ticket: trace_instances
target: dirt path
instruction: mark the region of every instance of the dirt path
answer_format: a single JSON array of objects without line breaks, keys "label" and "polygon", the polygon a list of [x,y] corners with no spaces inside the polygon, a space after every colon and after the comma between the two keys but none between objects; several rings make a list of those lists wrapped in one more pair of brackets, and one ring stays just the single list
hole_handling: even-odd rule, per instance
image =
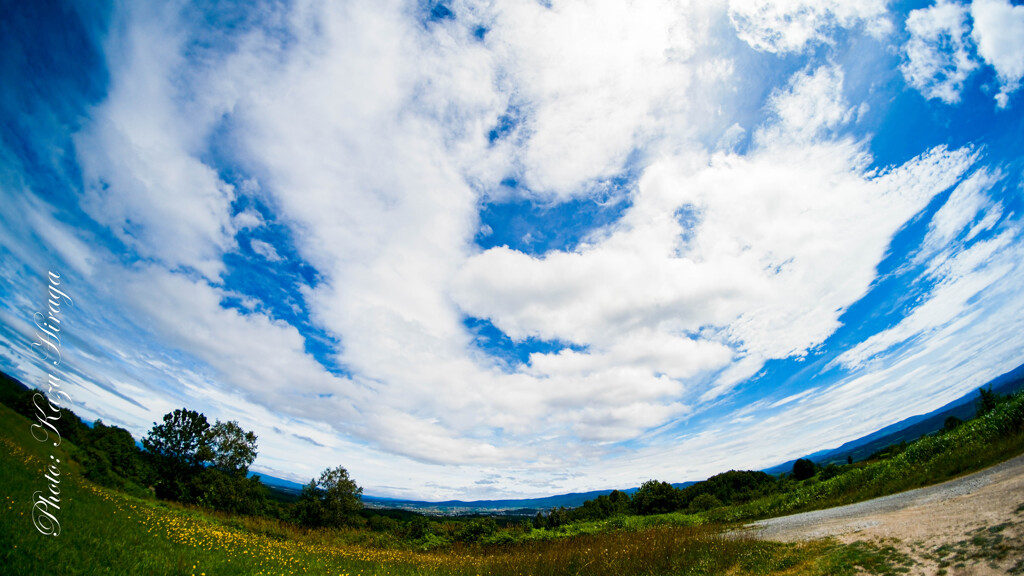
[{"label": "dirt path", "polygon": [[842,507],[759,521],[747,527],[757,537],[770,540],[791,541],[833,537],[847,543],[860,540],[884,542],[895,546],[919,563],[911,571],[915,574],[1024,574],[1024,454],[994,467],[940,484]]}]

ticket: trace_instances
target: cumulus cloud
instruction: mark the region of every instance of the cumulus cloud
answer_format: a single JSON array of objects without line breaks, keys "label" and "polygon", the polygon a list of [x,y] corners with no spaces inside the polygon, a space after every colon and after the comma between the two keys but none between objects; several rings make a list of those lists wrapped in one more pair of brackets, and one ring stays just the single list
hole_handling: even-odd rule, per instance
[{"label": "cumulus cloud", "polygon": [[[535,367],[568,363],[593,370],[626,341],[653,333],[668,343],[683,336],[689,346],[720,350],[717,354],[677,355],[678,363],[690,363],[686,369],[675,368],[680,377],[722,369],[733,357],[752,359],[740,373],[749,376],[766,359],[804,355],[838,328],[841,311],[866,293],[894,233],[935,195],[952,186],[972,162],[970,151],[933,150],[894,170],[879,174],[866,172],[866,156],[858,143],[821,137],[850,116],[841,95],[842,73],[833,69],[796,73],[788,88],[770,98],[774,119],[754,136],[760,147],[747,156],[723,154],[670,158],[652,164],[643,175],[631,207],[604,240],[573,251],[531,256],[501,246],[471,257],[461,269],[454,297],[471,315],[489,318],[513,339],[532,337],[563,340],[591,347],[587,353],[560,353],[551,364],[541,357]],[[678,218],[681,210],[693,215],[693,219]],[[847,248],[852,241],[860,248],[852,254]]]},{"label": "cumulus cloud", "polygon": [[848,105],[842,91],[844,78],[841,68],[834,66],[824,66],[814,70],[795,74],[785,89],[777,89],[771,95],[767,105],[772,121],[755,134],[755,141],[764,146],[784,144],[791,145],[809,144],[827,137],[852,120],[856,111]]},{"label": "cumulus cloud", "polygon": [[1009,95],[1017,90],[1024,75],[1024,6],[1015,6],[1004,0],[977,0],[971,3],[971,15],[974,21],[972,36],[977,44],[978,54],[989,64],[995,68],[1001,85],[1000,91],[996,96],[997,103],[1002,108],[1008,107]]},{"label": "cumulus cloud", "polygon": [[978,66],[971,53],[972,47],[966,7],[958,3],[940,0],[933,6],[911,11],[905,23],[910,37],[904,47],[906,60],[899,68],[908,83],[929,98],[937,98],[948,104],[959,103],[964,81]]},{"label": "cumulus cloud", "polygon": [[892,29],[884,0],[861,2],[798,0],[771,1],[767,0],[730,0],[729,5],[729,16],[740,38],[756,50],[780,54],[800,52],[815,44],[831,43],[836,29],[863,25],[870,34],[881,37]]},{"label": "cumulus cloud", "polygon": [[[496,7],[495,29],[487,38],[499,56],[499,70],[515,88],[511,104],[521,106],[524,119],[516,134],[522,141],[523,151],[514,155],[527,186],[541,194],[563,197],[581,193],[581,187],[594,179],[609,178],[622,170],[629,154],[662,129],[673,113],[684,110],[696,103],[677,97],[696,84],[715,80],[699,74],[700,66],[708,57],[697,49],[708,45],[720,15],[710,8],[663,1],[634,4],[606,2],[584,3],[555,2],[549,7],[540,3],[502,2]],[[727,62],[720,64],[718,70],[729,70]]]}]

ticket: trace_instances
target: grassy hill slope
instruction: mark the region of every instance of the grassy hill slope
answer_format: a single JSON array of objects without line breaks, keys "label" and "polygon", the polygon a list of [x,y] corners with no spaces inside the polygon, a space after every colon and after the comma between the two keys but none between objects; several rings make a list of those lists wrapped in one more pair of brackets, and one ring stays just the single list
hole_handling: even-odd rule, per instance
[{"label": "grassy hill slope", "polygon": [[[906,561],[889,549],[867,546],[843,546],[829,542],[792,544],[724,539],[714,527],[664,525],[568,537],[542,538],[496,546],[457,546],[421,552],[376,541],[366,531],[306,530],[273,519],[226,516],[135,497],[89,483],[67,455],[74,447],[66,443],[58,448],[35,441],[29,433],[30,421],[0,404],[0,492],[4,493],[0,518],[0,566],[10,574],[94,575],[205,575],[318,574],[419,576],[448,574],[463,575],[484,574],[554,576],[581,574],[624,576],[634,574],[764,574],[779,571],[794,575],[855,574],[859,569],[892,568]],[[52,461],[60,460],[60,510],[55,512],[62,528],[58,536],[44,536],[32,525],[31,512],[34,493],[47,488],[43,467]]]}]

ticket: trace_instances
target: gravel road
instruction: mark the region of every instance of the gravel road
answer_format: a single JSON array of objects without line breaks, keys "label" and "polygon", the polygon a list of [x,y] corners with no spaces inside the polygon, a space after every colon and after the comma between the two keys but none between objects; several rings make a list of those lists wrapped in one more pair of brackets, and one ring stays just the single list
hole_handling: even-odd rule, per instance
[{"label": "gravel road", "polygon": [[788,541],[813,539],[834,536],[846,541],[870,538],[898,538],[909,541],[926,541],[953,538],[981,526],[1024,520],[1019,510],[1024,503],[1024,454],[990,468],[940,484],[840,507],[763,520],[747,526],[747,533],[763,539]]}]

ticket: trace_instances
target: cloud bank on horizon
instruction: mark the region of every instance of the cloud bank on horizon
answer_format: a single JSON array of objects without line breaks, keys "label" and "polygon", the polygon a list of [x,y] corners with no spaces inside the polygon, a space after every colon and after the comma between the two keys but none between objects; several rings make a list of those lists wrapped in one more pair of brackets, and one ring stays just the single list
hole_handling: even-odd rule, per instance
[{"label": "cloud bank on horizon", "polygon": [[257,470],[301,481],[340,463],[372,494],[430,499],[524,496],[702,478],[728,469],[765,467],[849,440],[943,404],[1020,364],[1024,341],[1024,245],[1021,241],[1024,7],[1004,0],[944,1],[913,9],[900,3],[739,0],[730,2],[478,1],[327,3],[301,0],[228,7],[205,2],[21,5],[0,19],[3,70],[0,184],[0,367],[33,383],[42,370],[31,348],[46,270],[60,270],[75,301],[65,325],[65,373],[76,412],[144,434],[162,414],[184,405],[253,429],[261,437]]}]

